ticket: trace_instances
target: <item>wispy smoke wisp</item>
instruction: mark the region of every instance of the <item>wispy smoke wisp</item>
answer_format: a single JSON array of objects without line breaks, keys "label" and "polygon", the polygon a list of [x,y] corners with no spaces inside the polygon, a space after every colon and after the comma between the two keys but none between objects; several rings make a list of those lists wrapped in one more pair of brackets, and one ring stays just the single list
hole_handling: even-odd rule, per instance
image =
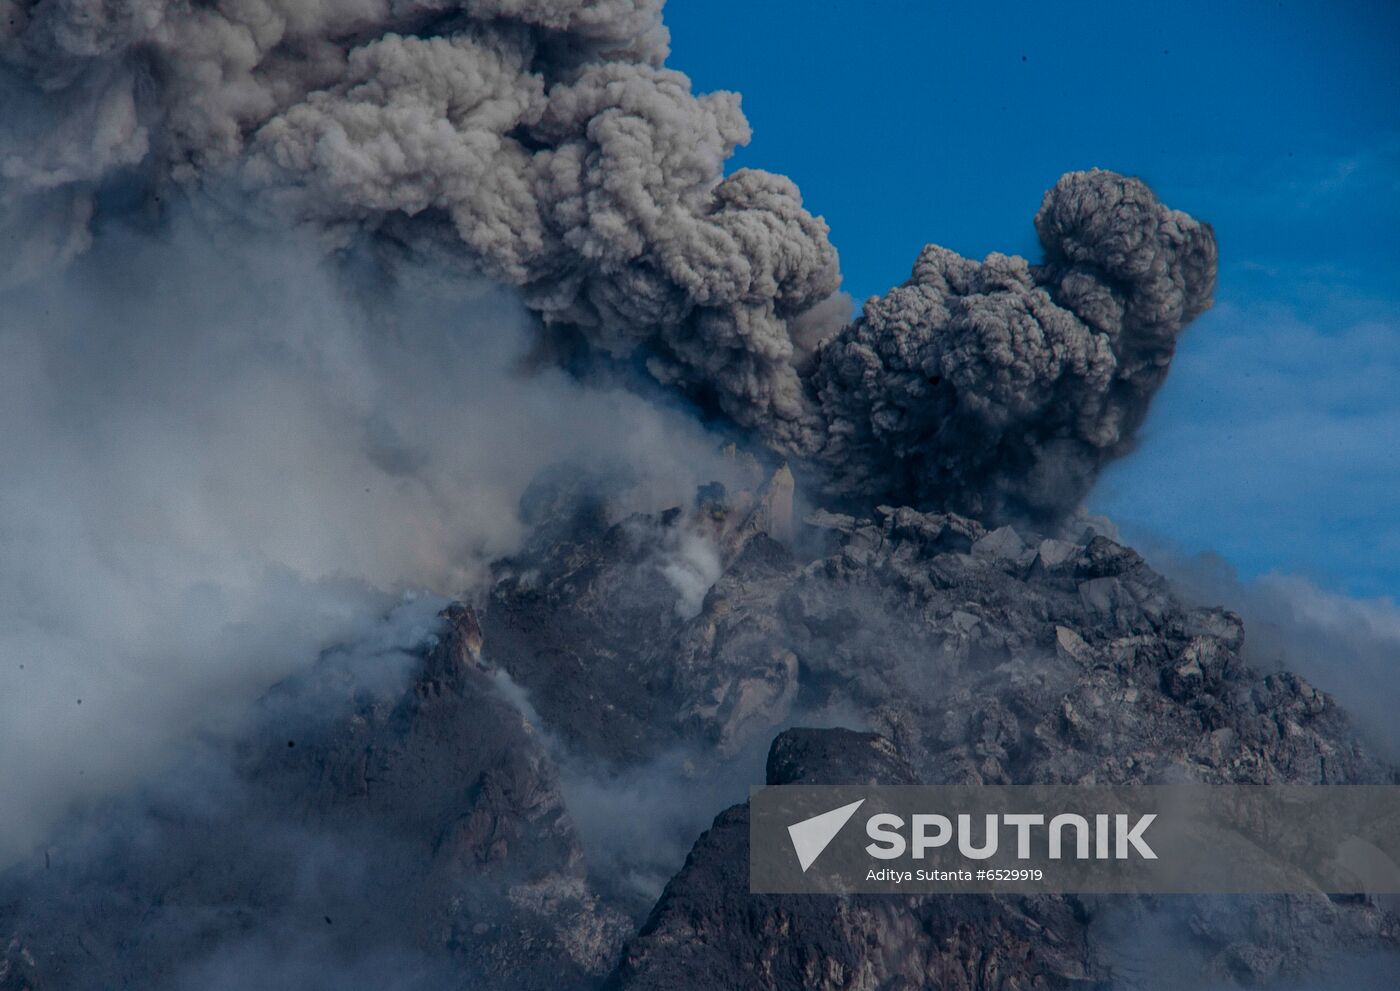
[{"label": "wispy smoke wisp", "polygon": [[1367,740],[1392,759],[1400,756],[1400,730],[1393,715],[1400,707],[1400,606],[1388,598],[1358,599],[1331,592],[1300,576],[1269,574],[1250,581],[1242,580],[1225,560],[1213,555],[1186,556],[1168,545],[1147,545],[1152,563],[1171,579],[1178,592],[1191,601],[1224,606],[1239,613],[1246,623],[1245,656],[1263,670],[1283,669],[1295,672],[1332,695],[1355,717]]}]

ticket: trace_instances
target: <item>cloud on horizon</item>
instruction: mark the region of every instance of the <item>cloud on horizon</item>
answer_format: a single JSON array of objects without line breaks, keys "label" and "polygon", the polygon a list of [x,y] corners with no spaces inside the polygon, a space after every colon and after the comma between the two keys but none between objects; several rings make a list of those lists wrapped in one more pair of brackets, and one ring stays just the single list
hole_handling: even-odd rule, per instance
[{"label": "cloud on horizon", "polygon": [[1110,468],[1090,502],[1094,510],[1115,517],[1130,538],[1166,540],[1192,553],[1212,551],[1231,561],[1247,579],[1272,571],[1300,574],[1321,585],[1365,598],[1393,594],[1400,585],[1400,517],[1394,512],[1394,494],[1400,490],[1400,320],[1400,307],[1376,306],[1372,315],[1350,319],[1341,314],[1305,320],[1292,308],[1276,304],[1224,302],[1186,335],[1170,376],[1143,431],[1139,451]]}]

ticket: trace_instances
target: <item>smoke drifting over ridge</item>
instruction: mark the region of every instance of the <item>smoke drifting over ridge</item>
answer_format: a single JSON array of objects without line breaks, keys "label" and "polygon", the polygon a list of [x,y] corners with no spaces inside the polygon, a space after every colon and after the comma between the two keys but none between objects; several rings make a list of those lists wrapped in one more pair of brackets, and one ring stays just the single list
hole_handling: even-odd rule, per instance
[{"label": "smoke drifting over ridge", "polygon": [[516,367],[528,348],[528,315],[511,295],[467,285],[453,293],[373,287],[371,302],[297,237],[254,237],[227,227],[215,233],[179,217],[157,235],[109,225],[68,269],[4,294],[0,315],[0,716],[0,789],[10,798],[0,818],[0,867],[35,841],[71,800],[122,788],[178,756],[190,734],[233,730],[245,704],[331,646],[358,639],[407,592],[420,594],[419,625],[430,628],[441,603],[476,586],[488,561],[513,551],[523,533],[520,498],[543,468],[581,463],[631,480],[631,508],[655,510],[683,502],[701,483],[726,476],[717,441],[686,414],[617,388],[584,388],[555,370],[523,377]]},{"label": "smoke drifting over ridge", "polygon": [[789,179],[746,168],[724,177],[722,164],[749,133],[735,94],[693,95],[686,77],[663,67],[667,38],[658,0],[417,2],[227,3],[211,8],[148,0],[134,3],[12,3],[0,48],[0,88],[12,108],[0,134],[5,229],[19,245],[7,277],[26,279],[82,252],[112,184],[138,185],[149,202],[178,190],[241,204],[250,192],[263,216],[313,225],[327,249],[344,251],[370,235],[385,266],[416,259],[516,288],[558,352],[629,361],[739,426],[775,454],[793,459],[833,496],[1050,521],[1075,507],[1103,462],[1123,452],[1164,374],[1181,327],[1210,303],[1216,254],[1209,228],[1162,206],[1142,183],[1101,171],[1068,175],[1048,194],[1036,222],[1047,257],[1041,267],[995,254],[980,265],[934,247],[925,250],[909,283],[868,304],[862,319],[844,327],[835,249]]}]

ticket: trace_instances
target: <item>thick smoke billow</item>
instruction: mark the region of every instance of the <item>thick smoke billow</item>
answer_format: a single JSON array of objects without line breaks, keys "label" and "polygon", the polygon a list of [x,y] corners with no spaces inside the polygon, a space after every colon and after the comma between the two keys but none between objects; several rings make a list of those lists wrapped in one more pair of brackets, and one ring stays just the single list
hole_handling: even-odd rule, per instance
[{"label": "thick smoke billow", "polygon": [[788,178],[748,169],[724,176],[724,161],[750,134],[734,93],[692,94],[688,78],[663,66],[667,40],[658,0],[529,0],[260,2],[193,6],[168,2],[9,2],[0,40],[0,86],[8,111],[0,127],[1,223],[16,245],[6,277],[24,280],[83,251],[114,187],[154,205],[178,191],[237,206],[250,194],[262,216],[312,225],[326,248],[343,252],[370,236],[386,266],[418,258],[517,289],[542,325],[547,352],[576,368],[581,357],[631,363],[731,421],[838,497],[954,508],[980,515],[1051,519],[1074,507],[1103,462],[1123,452],[1164,374],[1180,327],[1210,303],[1215,253],[1210,229],[1160,205],[1141,182],[1099,171],[1068,176],[1049,193],[1036,221],[1047,257],[1041,267],[995,254],[979,265],[937,248],[925,249],[911,281],[867,305],[864,318],[847,327],[834,248]]},{"label": "thick smoke billow", "polygon": [[609,3],[549,2],[251,4],[193,8],[177,3],[21,5],[5,51],[9,92],[19,94],[17,122],[1,140],[11,203],[48,216],[19,261],[31,268],[40,251],[61,258],[81,249],[96,187],[118,169],[135,170],[150,190],[236,182],[261,194],[267,209],[318,223],[333,244],[368,229],[420,253],[434,253],[448,240],[461,265],[523,290],[531,308],[552,325],[609,354],[630,355],[645,346],[654,375],[703,392],[743,426],[764,422],[786,437],[802,413],[785,322],[836,290],[836,262],[824,225],[803,210],[795,186],[782,177],[747,170],[721,180],[722,162],[750,135],[734,93],[694,96],[684,75],[661,68],[666,38],[657,1],[618,0]]}]

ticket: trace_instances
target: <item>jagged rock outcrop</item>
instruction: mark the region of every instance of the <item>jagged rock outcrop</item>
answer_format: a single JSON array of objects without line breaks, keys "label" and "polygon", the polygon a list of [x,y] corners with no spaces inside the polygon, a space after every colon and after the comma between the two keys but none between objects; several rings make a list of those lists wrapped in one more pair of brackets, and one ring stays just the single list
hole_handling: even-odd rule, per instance
[{"label": "jagged rock outcrop", "polygon": [[[669,991],[695,987],[734,989],[1006,988],[1010,989],[1092,987],[1086,908],[1079,900],[1043,897],[939,897],[750,895],[748,891],[748,806],[737,805],[721,813],[697,844],[606,985],[610,991],[641,988]],[[776,737],[768,757],[767,784],[912,784],[918,776],[889,740],[876,734],[796,729]]]},{"label": "jagged rock outcrop", "polygon": [[819,541],[817,553],[801,553],[761,532],[748,540],[717,576],[696,616],[684,619],[673,607],[679,593],[658,578],[673,532],[688,526],[682,514],[587,523],[589,539],[538,545],[501,567],[483,619],[490,655],[529,692],[547,722],[579,745],[624,761],[639,759],[684,738],[730,747],[744,740],[763,742],[797,714],[860,721],[894,739],[928,781],[959,783],[1091,782],[1112,784],[1183,778],[1202,781],[1323,783],[1387,781],[1394,772],[1366,752],[1333,700],[1292,674],[1251,670],[1242,660],[1243,626],[1229,611],[1185,607],[1134,551],[1088,528],[1079,540],[1039,539],[953,515],[883,508],[870,520],[818,511],[808,518],[808,540]]}]

